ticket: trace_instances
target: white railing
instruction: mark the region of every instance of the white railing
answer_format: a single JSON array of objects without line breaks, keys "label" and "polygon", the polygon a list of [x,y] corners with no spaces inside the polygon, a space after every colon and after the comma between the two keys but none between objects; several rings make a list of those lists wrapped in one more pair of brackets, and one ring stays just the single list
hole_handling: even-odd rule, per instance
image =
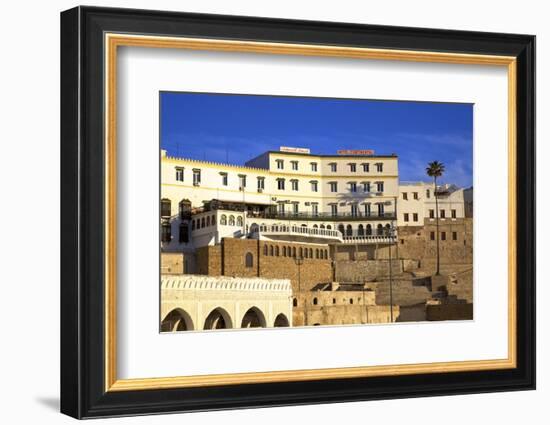
[{"label": "white railing", "polygon": [[356,244],[354,243],[364,244],[387,243],[395,243],[397,239],[397,236],[377,235],[366,235],[362,236],[343,236],[343,243]]},{"label": "white railing", "polygon": [[328,238],[342,240],[342,234],[337,230],[314,228],[301,226],[283,225],[262,225],[264,226],[259,226],[255,229],[251,229],[251,234],[266,235],[285,235],[298,236],[315,237]]}]

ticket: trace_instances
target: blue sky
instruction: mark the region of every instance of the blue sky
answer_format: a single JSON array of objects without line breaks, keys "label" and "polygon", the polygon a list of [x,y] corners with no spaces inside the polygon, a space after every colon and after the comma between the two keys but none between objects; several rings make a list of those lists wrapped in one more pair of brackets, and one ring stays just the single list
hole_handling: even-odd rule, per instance
[{"label": "blue sky", "polygon": [[267,150],[278,150],[280,146],[308,147],[314,154],[335,154],[338,149],[374,149],[376,154],[396,153],[399,157],[400,181],[430,180],[425,174],[426,163],[437,159],[447,167],[441,182],[467,187],[472,185],[473,104],[466,104],[290,97],[161,92],[161,145],[170,155],[219,162],[241,164]]}]

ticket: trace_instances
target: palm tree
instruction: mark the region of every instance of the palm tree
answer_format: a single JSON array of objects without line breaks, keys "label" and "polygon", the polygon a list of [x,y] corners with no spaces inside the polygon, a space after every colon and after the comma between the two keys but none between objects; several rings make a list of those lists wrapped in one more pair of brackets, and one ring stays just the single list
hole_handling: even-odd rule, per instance
[{"label": "palm tree", "polygon": [[440,266],[439,243],[439,213],[438,209],[437,186],[437,178],[442,176],[445,170],[444,164],[437,161],[429,162],[427,169],[426,167],[426,172],[428,176],[433,177],[434,181],[434,195],[436,203],[436,249],[437,253],[436,262],[436,275],[440,275]]}]

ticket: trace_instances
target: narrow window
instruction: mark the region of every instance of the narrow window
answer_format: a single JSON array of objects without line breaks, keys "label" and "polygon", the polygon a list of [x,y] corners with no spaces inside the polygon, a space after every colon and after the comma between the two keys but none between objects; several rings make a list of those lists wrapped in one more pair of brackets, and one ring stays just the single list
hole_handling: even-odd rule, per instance
[{"label": "narrow window", "polygon": [[456,218],[456,209],[452,209],[451,212],[451,216],[452,218]]},{"label": "narrow window", "polygon": [[311,165],[311,171],[313,172],[317,172],[317,164],[316,162],[312,162]]},{"label": "narrow window", "polygon": [[377,172],[383,172],[383,163],[377,163],[376,166]]},{"label": "narrow window", "polygon": [[313,305],[318,305],[318,300],[315,296],[315,298],[313,298]]},{"label": "narrow window", "polygon": [[337,192],[337,182],[332,182],[328,183],[330,184],[330,191],[333,192]]},{"label": "narrow window", "polygon": [[434,217],[435,219],[435,211],[434,209],[430,209],[429,212],[429,218],[433,219]]},{"label": "narrow window", "polygon": [[435,240],[435,232],[431,231],[430,234],[430,240],[433,240],[431,241]]},{"label": "narrow window", "polygon": [[419,199],[418,194],[418,192],[413,192],[413,198],[414,200],[418,200]]},{"label": "narrow window", "polygon": [[403,192],[402,195],[402,199],[404,200],[408,200],[408,194],[405,192]]},{"label": "narrow window", "polygon": [[346,227],[346,235],[348,236],[352,236],[353,233],[352,226],[348,224]]},{"label": "narrow window", "polygon": [[248,268],[252,268],[253,266],[253,257],[252,253],[248,252],[245,256],[245,266]]},{"label": "narrow window", "polygon": [[298,161],[291,161],[291,164],[292,170],[298,170]]},{"label": "narrow window", "polygon": [[358,215],[358,204],[351,204],[351,213],[352,217],[357,217]]},{"label": "narrow window", "polygon": [[222,179],[222,182],[221,182],[223,186],[227,186],[228,184],[228,174],[225,172],[220,172],[220,175]]},{"label": "narrow window", "polygon": [[426,198],[428,198],[429,200],[430,196],[430,190],[428,189],[426,189]]},{"label": "narrow window", "polygon": [[441,240],[444,240],[442,241],[446,240],[446,233],[447,232],[443,231],[441,233]]},{"label": "narrow window", "polygon": [[180,181],[183,182],[184,180],[184,167],[176,167],[176,181]]},{"label": "narrow window", "polygon": [[355,163],[351,163],[349,164],[350,168],[350,172],[356,172],[356,165]]},{"label": "narrow window", "polygon": [[369,163],[364,163],[362,165],[364,173],[365,172],[369,172]]},{"label": "narrow window", "polygon": [[294,191],[298,191],[299,189],[298,184],[298,180],[294,179],[292,180],[291,181],[292,190]]},{"label": "narrow window", "polygon": [[418,213],[413,213],[413,220],[414,222],[418,222]]},{"label": "narrow window", "polygon": [[316,203],[312,203],[312,215],[315,216],[313,217],[318,216],[319,212],[318,214],[318,204]]},{"label": "narrow window", "polygon": [[445,218],[445,210],[443,209],[441,210],[440,211],[440,218]]},{"label": "narrow window", "polygon": [[336,204],[331,204],[331,215],[333,216],[337,216],[338,212],[338,208]]},{"label": "narrow window", "polygon": [[285,188],[285,179],[279,178],[281,179],[277,179],[277,184],[278,190],[284,190]]},{"label": "narrow window", "polygon": [[298,301],[295,297],[293,300],[293,307],[297,307],[298,305]]},{"label": "narrow window", "polygon": [[357,192],[357,183],[355,182],[349,182],[349,188],[350,192],[355,193],[353,192]]},{"label": "narrow window", "polygon": [[330,163],[329,166],[330,164],[330,168],[331,172],[336,172],[337,170],[337,163]]},{"label": "narrow window", "polygon": [[385,214],[384,209],[384,205],[383,203],[379,203],[377,204],[378,210],[378,215],[379,217],[383,217]]},{"label": "narrow window", "polygon": [[384,191],[384,183],[382,182],[378,182],[376,183],[377,185],[377,192],[381,192],[380,193]]},{"label": "narrow window", "polygon": [[161,228],[161,241],[167,243],[171,241],[171,226],[169,222],[163,222]]},{"label": "narrow window", "polygon": [[169,199],[163,198],[161,201],[161,217],[170,217],[171,215],[171,202]]},{"label": "narrow window", "polygon": [[370,182],[364,182],[362,183],[363,185],[363,190],[365,193],[369,193],[371,189]]},{"label": "narrow window", "polygon": [[277,161],[276,159],[277,169],[284,169],[284,160],[280,159],[278,159]]},{"label": "narrow window", "polygon": [[293,214],[298,215],[299,211],[299,203],[297,202],[293,202]]},{"label": "narrow window", "polygon": [[452,240],[456,241],[457,239],[457,233],[458,232],[454,231],[452,233]]},{"label": "narrow window", "polygon": [[409,221],[409,213],[404,213],[404,221],[407,222]]},{"label": "narrow window", "polygon": [[310,182],[311,184],[311,191],[313,192],[317,192],[318,190],[318,182],[316,181],[312,181]]},{"label": "narrow window", "polygon": [[365,203],[365,215],[366,217],[370,217],[371,215],[371,203]]},{"label": "narrow window", "polygon": [[195,186],[199,186],[201,182],[201,170],[199,169],[194,169],[193,172],[193,185]]},{"label": "narrow window", "polygon": [[263,191],[265,188],[265,178],[263,177],[258,177],[257,180],[257,188],[259,192]]}]

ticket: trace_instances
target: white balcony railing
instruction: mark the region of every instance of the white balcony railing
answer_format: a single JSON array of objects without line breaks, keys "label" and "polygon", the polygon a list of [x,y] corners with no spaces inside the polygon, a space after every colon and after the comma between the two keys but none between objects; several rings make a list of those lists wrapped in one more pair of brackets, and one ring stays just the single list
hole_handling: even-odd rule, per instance
[{"label": "white balcony railing", "polygon": [[354,244],[366,244],[387,243],[395,243],[397,239],[396,235],[391,236],[385,235],[366,235],[362,236],[343,236],[343,243]]},{"label": "white balcony railing", "polygon": [[256,226],[256,228],[250,230],[251,236],[255,238],[263,236],[294,236],[310,238],[320,238],[336,240],[342,242],[342,233],[336,230],[313,228],[301,226],[281,225],[265,225],[263,226]]}]

